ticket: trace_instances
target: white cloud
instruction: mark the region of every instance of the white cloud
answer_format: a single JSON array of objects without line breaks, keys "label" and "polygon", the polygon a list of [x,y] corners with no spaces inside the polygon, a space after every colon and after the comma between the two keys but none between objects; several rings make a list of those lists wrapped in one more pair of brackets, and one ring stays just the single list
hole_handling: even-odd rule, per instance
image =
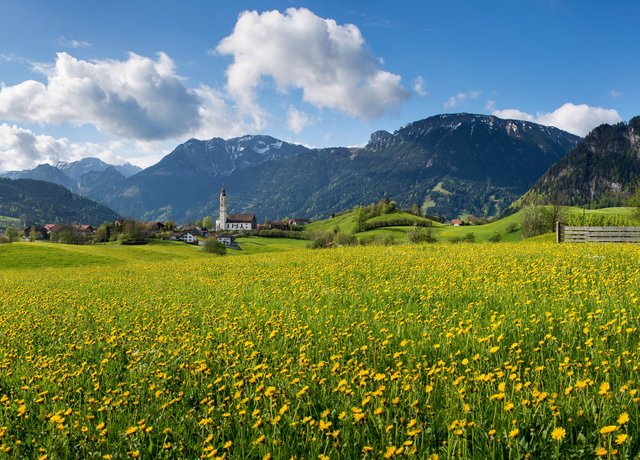
[{"label": "white cloud", "polygon": [[247,131],[247,124],[232,114],[220,94],[204,85],[194,89],[187,87],[183,78],[175,73],[173,61],[165,54],[159,52],[156,60],[130,53],[125,61],[106,60],[89,62],[77,59],[66,53],[58,53],[55,65],[38,67],[47,77],[47,84],[30,79],[16,85],[0,87],[0,119],[50,124],[93,125],[104,133],[130,139],[156,140],[183,137],[195,133],[213,135],[225,135]]},{"label": "white cloud", "polygon": [[414,91],[418,94],[418,95],[423,97],[428,95],[428,93],[425,88],[426,84],[425,79],[421,76],[419,76],[414,79],[413,86]]},{"label": "white cloud", "polygon": [[0,124],[0,170],[4,171],[15,170],[29,169],[40,163],[48,162],[51,163],[68,158],[69,150],[68,140],[64,138],[57,139],[53,137],[45,135],[37,135],[27,129],[5,123]]},{"label": "white cloud", "polygon": [[613,89],[608,93],[610,97],[615,99],[619,98],[623,96],[623,93],[614,89]]},{"label": "white cloud", "polygon": [[553,126],[582,137],[589,133],[594,128],[601,124],[607,123],[612,124],[620,122],[622,119],[616,110],[589,106],[585,104],[578,104],[566,103],[552,112],[546,113],[538,113],[534,116],[516,109],[495,110],[492,114],[501,118],[522,120],[535,122],[544,125]]},{"label": "white cloud", "polygon": [[59,46],[69,48],[87,48],[92,46],[92,43],[86,41],[82,41],[73,39],[70,39],[66,37],[60,37],[56,42]]},{"label": "white cloud", "polygon": [[143,167],[150,166],[158,161],[175,147],[175,142],[169,141],[111,141],[104,144],[87,142],[79,143],[72,143],[66,138],[57,138],[47,135],[37,134],[30,130],[19,126],[2,123],[0,127],[0,172],[29,169],[33,168],[39,164],[47,163],[52,164],[59,161],[73,161],[88,157],[96,157],[110,164],[121,164],[128,162]]},{"label": "white cloud", "polygon": [[232,34],[223,39],[216,47],[216,51],[220,54],[233,56],[233,62],[227,69],[227,91],[237,104],[242,116],[251,118],[256,126],[264,127],[267,114],[258,102],[257,91],[265,77],[272,79],[279,91],[285,92],[289,89],[301,89],[304,100],[316,107],[334,109],[358,118],[373,119],[388,111],[396,109],[409,95],[402,86],[400,76],[382,70],[383,62],[372,54],[358,28],[353,24],[339,25],[333,20],[320,18],[306,8],[290,8],[283,14],[278,11],[260,12],[241,12]]},{"label": "white cloud", "polygon": [[472,91],[464,92],[460,92],[455,95],[448,98],[444,103],[444,107],[448,109],[457,107],[457,106],[461,105],[468,100],[474,100],[479,98],[482,92],[475,90]]},{"label": "white cloud", "polygon": [[287,113],[287,128],[298,135],[303,129],[311,124],[311,120],[304,112],[300,111],[293,106],[290,106]]}]

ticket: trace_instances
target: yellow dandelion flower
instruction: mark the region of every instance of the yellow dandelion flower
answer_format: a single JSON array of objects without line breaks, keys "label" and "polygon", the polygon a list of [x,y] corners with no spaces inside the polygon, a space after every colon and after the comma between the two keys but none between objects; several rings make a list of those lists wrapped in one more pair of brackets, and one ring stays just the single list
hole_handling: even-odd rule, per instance
[{"label": "yellow dandelion flower", "polygon": [[596,456],[600,457],[604,457],[608,455],[608,452],[606,448],[602,447],[598,447],[595,451]]},{"label": "yellow dandelion flower", "polygon": [[617,430],[618,427],[615,425],[608,425],[610,426],[606,426],[600,429],[600,434],[605,435],[605,436]]},{"label": "yellow dandelion flower", "polygon": [[600,386],[598,393],[600,395],[605,395],[609,392],[610,388],[610,384],[607,382],[603,382]]},{"label": "yellow dandelion flower", "polygon": [[563,427],[558,427],[553,430],[551,435],[553,440],[558,441],[559,441],[563,440],[566,436],[566,431]]},{"label": "yellow dandelion flower", "polygon": [[138,429],[138,427],[136,426],[131,426],[125,430],[125,436],[129,436],[135,433]]},{"label": "yellow dandelion flower", "polygon": [[395,446],[388,446],[384,455],[384,458],[387,459],[393,457],[397,450]]},{"label": "yellow dandelion flower", "polygon": [[621,413],[617,420],[618,424],[622,425],[627,424],[629,420],[629,416],[627,412],[622,412],[624,413]]},{"label": "yellow dandelion flower", "polygon": [[223,446],[224,449],[230,449],[233,445],[233,441],[230,440],[226,442]]},{"label": "yellow dandelion flower", "polygon": [[513,428],[509,433],[509,437],[514,438],[516,438],[519,434],[520,432],[518,428]]}]

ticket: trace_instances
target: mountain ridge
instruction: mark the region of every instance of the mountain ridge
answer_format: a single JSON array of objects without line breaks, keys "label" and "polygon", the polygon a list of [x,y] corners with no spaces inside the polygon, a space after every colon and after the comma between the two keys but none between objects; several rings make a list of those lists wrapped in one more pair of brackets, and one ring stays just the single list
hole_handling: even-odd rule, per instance
[{"label": "mountain ridge", "polygon": [[640,182],[640,116],[636,116],[626,123],[622,122],[614,125],[604,124],[595,128],[573,149],[564,157],[552,165],[534,184],[522,200],[534,194],[540,196],[546,201],[561,205],[604,207],[625,205],[628,200],[638,189]]},{"label": "mountain ridge", "polygon": [[29,224],[66,223],[88,224],[96,226],[106,221],[112,221],[121,217],[117,213],[103,205],[73,193],[63,186],[49,182],[31,179],[13,179],[0,177],[0,215],[16,218],[26,215]]},{"label": "mountain ridge", "polygon": [[[254,212],[261,221],[297,216],[319,218],[388,196],[404,208],[418,203],[427,212],[451,218],[466,213],[485,216],[498,214],[523,193],[554,163],[576,145],[579,138],[558,129],[523,121],[501,119],[494,116],[461,113],[437,115],[410,123],[391,133],[383,130],[374,132],[364,147],[311,148],[286,142],[267,135],[246,135],[230,139],[214,138],[207,140],[190,139],[179,145],[157,163],[129,177],[122,177],[108,167],[83,180],[73,179],[72,189],[114,209],[123,215],[148,220],[195,221],[205,215],[217,215],[218,190],[224,183],[229,194],[229,212]],[[75,175],[70,166],[60,165],[68,174]]]},{"label": "mountain ridge", "polygon": [[492,116],[469,114],[447,114],[431,117],[411,123],[391,133],[384,131],[375,132],[364,147],[335,147],[315,149],[278,140],[270,136],[248,135],[226,140],[219,138],[204,140],[191,139],[180,145],[154,165],[131,177],[100,191],[94,198],[125,214],[147,219],[193,220],[217,213],[217,192],[224,183],[229,195],[230,212],[253,212],[261,219],[275,219],[290,216],[321,217],[388,196],[407,207],[415,203],[427,206],[429,213],[453,217],[463,212],[479,215],[497,214],[528,189],[543,172],[576,144],[579,138],[558,129],[524,121],[502,119]]}]

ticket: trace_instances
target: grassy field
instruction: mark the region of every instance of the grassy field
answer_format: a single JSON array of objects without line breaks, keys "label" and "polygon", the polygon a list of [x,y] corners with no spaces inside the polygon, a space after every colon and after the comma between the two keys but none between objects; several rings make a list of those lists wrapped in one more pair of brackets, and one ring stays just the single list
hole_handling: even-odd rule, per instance
[{"label": "grassy field", "polygon": [[284,251],[239,257],[209,257],[195,247],[170,243],[133,247],[106,245],[74,247],[24,243],[0,246],[0,457],[23,458],[388,458],[406,456],[452,458],[636,458],[639,452],[640,274],[640,248],[634,245],[560,245],[524,242],[495,244],[437,244]]},{"label": "grassy field", "polygon": [[[447,242],[465,237],[471,233],[476,242],[486,242],[496,238],[502,242],[511,242],[522,241],[521,221],[522,217],[521,211],[494,222],[481,225],[467,225],[457,227],[434,222],[432,230],[434,236],[440,241]],[[407,233],[413,228],[406,226],[390,226],[362,232],[355,234],[360,241],[382,243],[386,240],[392,239],[396,243],[408,243]],[[308,230],[312,232],[330,232],[337,228],[341,231],[352,232],[354,228],[354,213],[348,212],[331,219],[315,222],[307,226]],[[589,210],[573,207],[566,207],[567,214],[576,214],[620,216],[631,219],[633,215],[631,208],[619,207]],[[404,212],[398,212],[390,214],[378,216],[368,220],[369,223],[380,222],[401,218],[424,222],[429,220]]]}]

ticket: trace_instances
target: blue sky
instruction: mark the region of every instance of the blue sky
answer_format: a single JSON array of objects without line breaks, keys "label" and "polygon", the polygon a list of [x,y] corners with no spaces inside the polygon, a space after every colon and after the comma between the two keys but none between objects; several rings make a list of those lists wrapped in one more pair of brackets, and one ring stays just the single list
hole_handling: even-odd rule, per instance
[{"label": "blue sky", "polygon": [[600,123],[626,120],[639,113],[639,63],[635,53],[640,2],[629,0],[610,2],[550,0],[496,1],[253,1],[115,1],[102,2],[6,0],[0,7],[0,171],[30,168],[41,162],[67,161],[93,155],[115,164],[130,161],[143,167],[152,164],[188,138],[234,137],[245,134],[268,134],[287,141],[318,147],[363,145],[378,128],[393,131],[410,122],[440,113],[473,112],[537,121],[583,135]]}]

